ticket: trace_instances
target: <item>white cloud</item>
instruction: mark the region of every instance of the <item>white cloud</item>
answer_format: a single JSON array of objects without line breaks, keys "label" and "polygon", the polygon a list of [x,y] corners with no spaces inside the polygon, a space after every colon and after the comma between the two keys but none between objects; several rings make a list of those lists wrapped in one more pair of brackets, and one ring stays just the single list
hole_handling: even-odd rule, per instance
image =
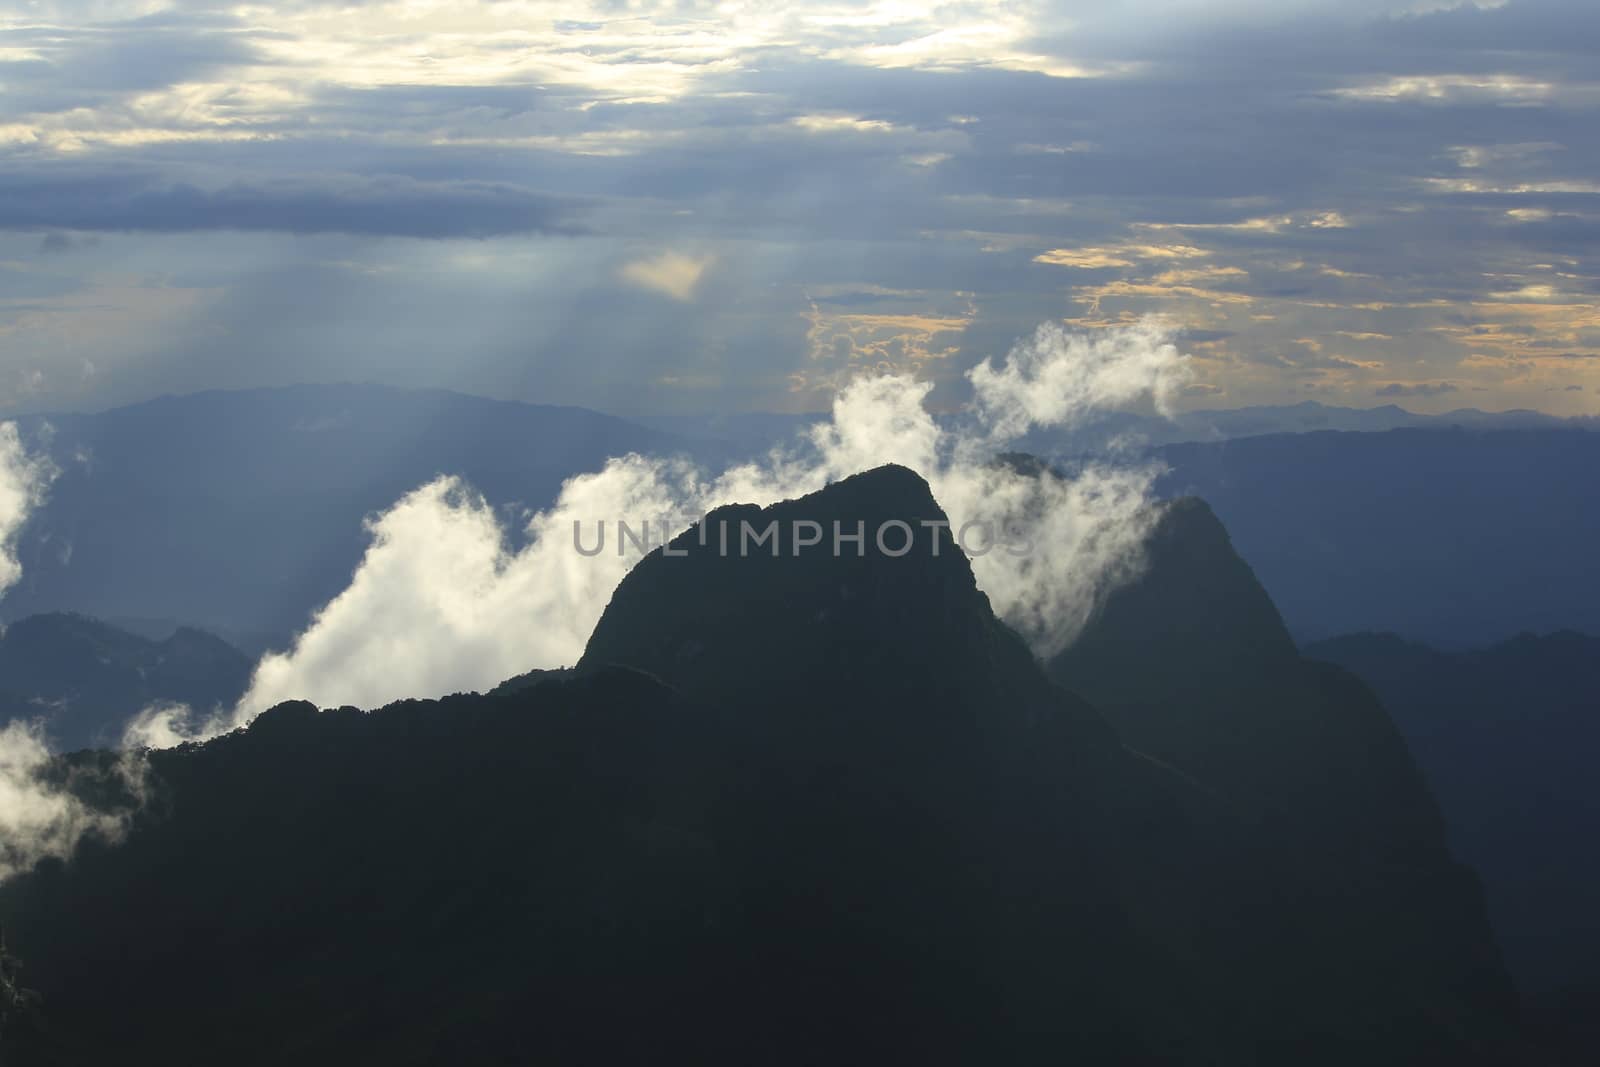
[{"label": "white cloud", "polygon": [[[46,777],[52,758],[42,724],[15,719],[0,729],[0,882],[31,868],[42,858],[67,858],[85,833],[115,838],[124,827],[127,811],[99,811],[86,805],[71,791],[72,781],[52,782]],[[22,569],[15,553],[16,538],[57,472],[47,458],[27,451],[13,422],[0,423],[0,597],[21,577]],[[130,755],[118,759],[113,773],[127,790],[137,795],[142,785],[143,759]]]},{"label": "white cloud", "polygon": [[16,556],[16,540],[31,513],[41,500],[56,472],[48,458],[30,454],[23,445],[15,423],[0,423],[0,597],[21,577],[21,565]]},{"label": "white cloud", "polygon": [[977,408],[996,438],[1004,440],[1018,437],[1033,425],[1060,425],[1073,422],[1091,410],[1121,406],[1148,395],[1165,414],[1187,380],[1184,361],[1168,339],[1171,331],[1156,320],[1145,320],[1133,326],[1090,334],[1070,333],[1057,324],[1044,324],[1032,339],[1016,346],[998,368],[987,358],[969,373]]},{"label": "white cloud", "polygon": [[[71,791],[75,779],[94,772],[81,771],[59,784],[45,779],[52,759],[42,728],[33,722],[13,721],[0,730],[0,882],[27,871],[43,858],[68,858],[84,835],[96,835],[116,841],[125,830],[131,808],[104,810],[89,807]],[[137,806],[142,799],[145,764],[141,755],[127,754],[118,757],[108,773]]]},{"label": "white cloud", "polygon": [[627,263],[619,270],[619,277],[628,283],[663,294],[679,301],[690,301],[702,277],[714,260],[712,255],[691,256],[667,250],[655,256]]},{"label": "white cloud", "polygon": [[1334,90],[1331,95],[1346,99],[1366,101],[1427,101],[1447,103],[1476,100],[1521,104],[1539,102],[1550,98],[1557,90],[1557,84],[1512,74],[1441,74],[1396,76],[1372,80]]},{"label": "white cloud", "polygon": [[880,120],[865,119],[858,116],[843,114],[809,114],[794,117],[790,123],[807,132],[820,133],[850,132],[855,133],[890,133],[900,129],[893,124]]},{"label": "white cloud", "polygon": [[[973,372],[975,426],[965,431],[943,430],[924,405],[930,386],[900,373],[860,377],[837,396],[831,418],[794,446],[712,477],[683,461],[628,455],[566,482],[554,507],[531,518],[518,549],[486,504],[456,478],[441,478],[411,493],[370,525],[373,541],[348,588],[318,613],[290,651],[265,657],[235,713],[196,723],[181,709],[152,709],[129,728],[128,744],[155,746],[230,729],[284,699],[373,707],[398,698],[486,688],[514,673],[574,664],[617,584],[640,555],[617,552],[616,520],[649,525],[652,541],[685,528],[692,517],[729,502],[769,503],[811,492],[839,478],[892,461],[922,473],[956,528],[971,521],[1024,532],[1034,551],[1021,557],[1000,550],[974,555],[972,569],[997,612],[1046,656],[1070,643],[1105,590],[1138,570],[1154,468],[1144,464],[1093,467],[1069,477],[1025,475],[991,462],[994,451],[1033,426],[1069,424],[1097,409],[1151,396],[1165,401],[1186,379],[1185,361],[1155,322],[1079,335],[1047,324],[996,367],[987,362]],[[587,557],[574,546],[574,523],[581,523],[590,549],[602,520],[612,529],[605,551]]]}]

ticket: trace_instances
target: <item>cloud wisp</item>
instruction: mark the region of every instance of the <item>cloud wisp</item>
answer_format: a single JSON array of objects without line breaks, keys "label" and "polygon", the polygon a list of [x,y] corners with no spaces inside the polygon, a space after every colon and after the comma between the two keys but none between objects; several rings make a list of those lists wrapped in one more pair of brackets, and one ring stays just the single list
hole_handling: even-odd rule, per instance
[{"label": "cloud wisp", "polygon": [[48,458],[31,453],[24,445],[15,422],[0,423],[0,598],[21,578],[22,568],[16,554],[17,539],[30,514],[41,501],[55,475],[55,470]]},{"label": "cloud wisp", "polygon": [[1151,513],[1150,489],[1158,470],[1146,463],[1091,464],[1069,475],[1027,471],[994,461],[998,451],[1032,427],[1072,425],[1102,407],[1174,396],[1188,376],[1187,362],[1158,322],[1082,334],[1046,324],[997,364],[986,361],[970,372],[978,400],[964,429],[944,429],[925,405],[931,385],[901,373],[862,376],[837,395],[830,420],[812,427],[804,438],[757,461],[710,474],[685,461],[629,454],[567,481],[555,505],[529,518],[518,545],[487,503],[460,479],[445,476],[415,490],[369,524],[371,544],[346,590],[320,610],[290,650],[263,658],[249,691],[234,711],[199,721],[175,706],[150,709],[128,728],[128,745],[158,747],[232,730],[281,700],[308,699],[323,706],[376,706],[399,698],[484,688],[531,668],[555,668],[575,663],[615,588],[640,553],[581,554],[573,544],[574,525],[650,516],[657,540],[688,527],[688,518],[732,502],[767,504],[816,490],[829,482],[885,463],[900,463],[925,476],[953,525],[1020,531],[1031,552],[972,551],[972,569],[997,612],[1045,656],[1069,644],[1106,590],[1138,572]]},{"label": "cloud wisp", "polygon": [[[74,789],[76,780],[90,774],[110,774],[119,788],[136,802],[143,792],[144,756],[135,752],[119,754],[106,769],[78,768],[61,773],[51,753],[42,721],[15,720],[0,728],[0,882],[27,870],[46,857],[66,858],[87,833],[115,839],[123,832],[130,809],[103,810],[85,804]],[[47,458],[28,450],[14,422],[0,423],[0,598],[22,577],[22,566],[16,554],[16,540],[35,508],[41,503],[57,471]]]},{"label": "cloud wisp", "polygon": [[[46,858],[67,859],[82,839],[90,834],[115,842],[125,833],[130,816],[143,803],[146,763],[145,754],[136,750],[117,753],[110,762],[64,769],[51,752],[41,723],[14,721],[0,729],[0,883],[29,870]],[[103,808],[84,803],[76,788],[82,780],[93,777],[99,793],[107,783],[129,800],[126,805]]]}]

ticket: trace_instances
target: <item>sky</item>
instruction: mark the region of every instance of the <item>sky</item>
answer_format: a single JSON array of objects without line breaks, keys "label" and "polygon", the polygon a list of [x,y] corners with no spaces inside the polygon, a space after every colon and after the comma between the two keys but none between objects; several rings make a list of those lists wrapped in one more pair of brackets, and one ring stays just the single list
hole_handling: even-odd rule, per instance
[{"label": "sky", "polygon": [[1181,408],[1291,403],[1600,412],[1600,7],[1587,0],[1525,0],[1457,5],[1376,0],[1112,0],[1067,4],[1013,2],[651,3],[428,0],[252,3],[14,0],[0,9],[0,412],[97,409],[165,393],[323,381],[373,381],[631,413],[822,410],[850,380],[887,369],[918,375],[937,409],[970,397],[969,370],[1050,320],[1088,331],[1165,315],[1192,361]]}]

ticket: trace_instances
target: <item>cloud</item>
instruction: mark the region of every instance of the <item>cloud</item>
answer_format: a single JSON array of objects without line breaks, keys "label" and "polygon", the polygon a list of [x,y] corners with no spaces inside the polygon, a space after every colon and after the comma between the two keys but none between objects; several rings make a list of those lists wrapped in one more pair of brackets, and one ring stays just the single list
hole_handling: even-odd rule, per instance
[{"label": "cloud", "polygon": [[1147,395],[1165,415],[1187,379],[1186,363],[1168,339],[1172,328],[1152,319],[1136,325],[1093,334],[1071,333],[1053,322],[1040,327],[1033,338],[1016,346],[998,368],[986,359],[969,372],[978,414],[997,439],[1015,439],[1033,425],[1057,426],[1073,422],[1089,411],[1120,406]]},{"label": "cloud", "polygon": [[[146,764],[142,754],[124,753],[101,765],[65,768],[50,754],[42,727],[19,719],[0,728],[0,883],[31,868],[44,858],[67,859],[85,836],[94,835],[114,842],[122,837],[132,813],[143,803]],[[92,783],[101,795],[109,789],[122,796],[124,802],[103,808],[90,806],[80,798],[78,790]]]},{"label": "cloud", "polygon": [[14,422],[0,423],[0,598],[21,578],[22,568],[16,554],[17,539],[33,510],[41,501],[56,473],[48,458],[30,453],[24,445]]},{"label": "cloud", "polygon": [[0,172],[0,229],[22,230],[135,231],[178,233],[211,230],[270,231],[306,234],[329,233],[427,238],[491,237],[515,234],[580,232],[572,218],[577,200],[544,195],[510,183],[472,180],[424,181],[402,176],[292,177],[236,182],[209,189],[190,183],[52,168]]},{"label": "cloud", "polygon": [[47,255],[64,253],[80,249],[94,247],[98,242],[94,237],[81,238],[61,232],[53,231],[48,233],[41,239],[38,249],[39,253]]},{"label": "cloud", "polygon": [[[458,479],[443,477],[409,494],[368,526],[372,541],[348,588],[319,612],[289,651],[264,658],[245,697],[232,714],[196,722],[184,709],[153,709],[129,727],[128,744],[152,746],[230,729],[284,699],[375,706],[398,698],[488,687],[515,673],[574,664],[614,589],[641,553],[622,550],[618,519],[658,543],[716,506],[737,502],[767,504],[811,492],[839,478],[892,461],[922,473],[957,529],[970,522],[1023,532],[1033,551],[1021,556],[973,545],[972,567],[996,611],[1045,656],[1069,644],[1105,591],[1138,571],[1156,468],[1145,462],[1091,464],[1069,476],[1026,474],[993,461],[996,450],[1036,425],[1068,425],[1102,409],[1169,392],[1187,374],[1183,359],[1156,323],[1075,335],[1047,323],[996,365],[986,362],[974,376],[979,399],[964,427],[945,429],[925,406],[931,385],[903,374],[862,375],[836,396],[831,418],[764,459],[712,474],[681,460],[626,455],[567,481],[552,508],[534,515],[520,532],[520,547],[484,501]],[[613,537],[596,556],[577,551],[576,530],[592,549],[604,521]]]},{"label": "cloud", "polygon": [[[126,5],[42,4],[9,21],[0,65],[0,227],[21,232],[106,232],[101,248],[34,264],[83,295],[134,268],[160,285],[202,279],[230,318],[195,311],[192,331],[150,320],[82,339],[90,308],[27,321],[28,343],[7,343],[41,365],[40,407],[89,407],[251,381],[282,385],[314,373],[619,408],[766,409],[827,401],[794,320],[827,285],[925,294],[895,305],[903,320],[968,319],[924,344],[909,325],[830,333],[869,360],[898,348],[942,361],[934,404],[959,403],[963,370],[1047,316],[1098,326],[1163,312],[1218,333],[1207,377],[1241,402],[1284,402],[1314,376],[1329,398],[1361,401],[1388,378],[1449,379],[1522,403],[1544,396],[1525,377],[1462,360],[1483,349],[1435,320],[1484,301],[1593,304],[1596,146],[1595,23],[1578,1],[1522,0],[1488,9],[1304,0],[1291,18],[1262,18],[1258,4],[995,5],[797,7],[582,3],[575,6],[296,3],[265,24],[203,3],[175,0],[154,17],[113,21]],[[540,243],[538,268],[506,256],[500,277],[542,274],[500,305],[461,292],[451,275],[460,250],[375,250],[363,239],[383,234],[448,240],[574,232],[583,239]],[[355,262],[368,272],[353,303],[312,294],[280,314],[286,277],[318,290],[329,261]],[[1363,342],[1335,359],[1273,367],[1250,355],[1340,333]],[[622,288],[662,295],[612,316]],[[78,352],[106,371],[87,386],[75,374]],[[470,337],[439,339],[455,305]],[[695,274],[695,252],[715,248],[718,265]]]},{"label": "cloud", "polygon": [[1441,382],[1437,383],[1392,383],[1382,386],[1374,391],[1373,396],[1378,397],[1433,397],[1458,392],[1460,387],[1450,382]]},{"label": "cloud", "polygon": [[1058,248],[1046,251],[1034,256],[1033,262],[1089,270],[1131,267],[1134,261],[1123,257],[1115,252],[1097,248],[1081,249]]},{"label": "cloud", "polygon": [[[112,840],[119,836],[131,811],[142,799],[144,763],[141,756],[124,754],[105,766],[64,769],[53,761],[42,724],[18,719],[0,728],[0,882],[31,868],[46,857],[67,858],[84,835],[95,834]],[[24,446],[14,422],[0,423],[0,597],[22,576],[15,552],[15,539],[57,472],[47,459],[30,453]],[[108,809],[89,807],[74,790],[90,778],[114,787],[129,798],[129,804]]]},{"label": "cloud", "polygon": [[1511,75],[1471,75],[1446,74],[1426,76],[1394,76],[1367,81],[1357,85],[1333,90],[1330,95],[1353,100],[1397,102],[1404,101],[1419,101],[1443,103],[1477,100],[1496,102],[1525,103],[1541,101],[1553,95],[1557,87],[1552,83]]},{"label": "cloud", "polygon": [[619,277],[630,284],[661,293],[679,301],[691,301],[703,274],[715,260],[711,255],[691,256],[666,250],[655,256],[627,263],[619,270]]}]

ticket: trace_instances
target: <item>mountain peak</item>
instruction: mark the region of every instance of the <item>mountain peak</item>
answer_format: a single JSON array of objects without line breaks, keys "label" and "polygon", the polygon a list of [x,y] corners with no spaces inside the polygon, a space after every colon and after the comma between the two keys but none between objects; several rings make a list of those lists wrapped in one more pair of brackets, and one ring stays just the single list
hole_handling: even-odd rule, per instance
[{"label": "mountain peak", "polygon": [[831,484],[817,492],[765,508],[742,504],[722,508],[642,561],[621,583],[592,637],[579,668],[616,664],[643,670],[697,698],[724,703],[789,699],[824,705],[846,691],[857,706],[876,697],[902,710],[918,704],[968,711],[1000,707],[1033,720],[1069,706],[1104,735],[1099,718],[1050,684],[1020,637],[996,619],[925,480],[903,466],[886,465]]},{"label": "mountain peak", "polygon": [[1228,532],[1208,504],[1195,496],[1168,502],[1146,543],[1147,569],[1140,580],[1117,589],[1107,598],[1080,638],[1057,662],[1058,676],[1070,682],[1075,663],[1097,660],[1136,647],[1165,663],[1208,670],[1235,668],[1241,661],[1280,661],[1296,657],[1296,648],[1274,604],[1247,563],[1236,553]]}]

